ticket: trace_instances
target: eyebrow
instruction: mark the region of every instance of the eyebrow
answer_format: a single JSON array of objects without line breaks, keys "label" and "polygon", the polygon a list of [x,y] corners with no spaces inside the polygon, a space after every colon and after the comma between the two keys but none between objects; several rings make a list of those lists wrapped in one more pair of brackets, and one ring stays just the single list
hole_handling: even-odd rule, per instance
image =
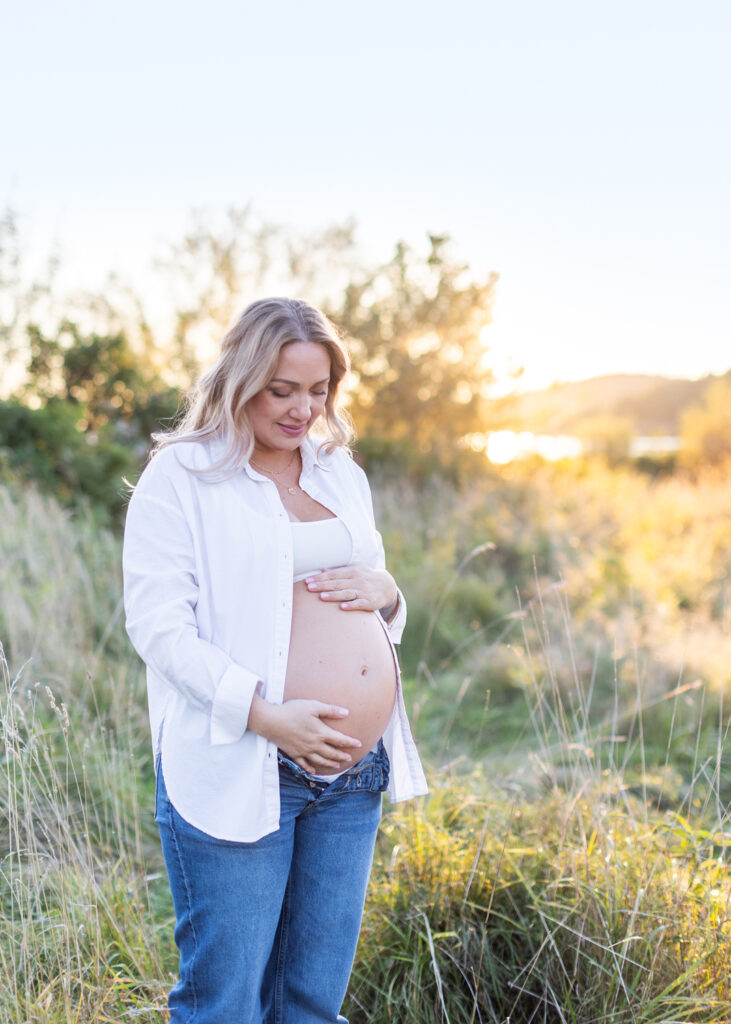
[{"label": "eyebrow", "polygon": [[[289,385],[293,387],[299,387],[301,383],[281,378],[272,378],[269,383],[280,383]],[[316,386],[320,384],[330,383],[330,376],[319,381],[311,386]]]}]

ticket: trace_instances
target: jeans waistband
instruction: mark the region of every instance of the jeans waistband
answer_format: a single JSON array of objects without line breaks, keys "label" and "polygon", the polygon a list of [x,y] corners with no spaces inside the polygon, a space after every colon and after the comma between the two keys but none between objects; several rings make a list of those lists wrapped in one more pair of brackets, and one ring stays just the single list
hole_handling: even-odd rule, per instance
[{"label": "jeans waistband", "polygon": [[315,788],[323,792],[331,787],[339,791],[346,792],[355,790],[382,791],[387,788],[390,774],[390,762],[382,740],[379,740],[376,748],[368,753],[359,762],[348,769],[331,782],[321,779],[307,772],[284,754],[278,752],[278,760],[281,770],[287,771],[300,779],[311,788]]}]

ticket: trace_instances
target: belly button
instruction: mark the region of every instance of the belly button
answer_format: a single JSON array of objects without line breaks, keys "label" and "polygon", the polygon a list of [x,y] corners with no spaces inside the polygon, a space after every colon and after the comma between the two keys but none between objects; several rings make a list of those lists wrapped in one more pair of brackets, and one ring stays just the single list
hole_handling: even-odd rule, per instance
[{"label": "belly button", "polygon": [[368,670],[367,666],[363,666],[361,669],[361,673],[360,671],[361,676],[366,676],[368,671]]}]

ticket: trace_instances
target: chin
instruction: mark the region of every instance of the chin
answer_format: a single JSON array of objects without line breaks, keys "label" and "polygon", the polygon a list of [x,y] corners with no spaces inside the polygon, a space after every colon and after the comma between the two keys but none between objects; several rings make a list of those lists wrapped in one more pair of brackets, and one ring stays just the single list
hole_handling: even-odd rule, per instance
[{"label": "chin", "polygon": [[279,432],[265,438],[255,438],[256,444],[262,448],[266,448],[271,450],[292,451],[299,447],[309,432],[309,428],[298,436],[289,437]]}]

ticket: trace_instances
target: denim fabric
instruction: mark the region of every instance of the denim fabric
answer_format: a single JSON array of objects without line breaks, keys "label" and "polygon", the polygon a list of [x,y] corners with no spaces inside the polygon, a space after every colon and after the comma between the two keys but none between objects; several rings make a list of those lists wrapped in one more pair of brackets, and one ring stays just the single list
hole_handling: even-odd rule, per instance
[{"label": "denim fabric", "polygon": [[216,839],[182,819],[167,797],[162,770],[158,764],[155,820],[158,825],[176,913],[175,940],[180,952],[180,980],[169,994],[170,1024],[348,1024],[340,1012],[355,953],[381,807],[381,793],[388,785],[389,759],[381,743],[360,762],[331,783],[313,778],[287,758],[280,756],[280,828],[252,844]]},{"label": "denim fabric", "polygon": [[379,792],[384,791],[388,785],[390,769],[389,760],[382,740],[379,741],[375,750],[371,751],[357,764],[345,772],[331,783],[309,774],[292,760],[280,752],[278,756],[279,765],[285,767],[299,778],[305,780],[311,788],[323,791],[331,786],[335,787],[332,792],[348,792],[366,789]]}]

